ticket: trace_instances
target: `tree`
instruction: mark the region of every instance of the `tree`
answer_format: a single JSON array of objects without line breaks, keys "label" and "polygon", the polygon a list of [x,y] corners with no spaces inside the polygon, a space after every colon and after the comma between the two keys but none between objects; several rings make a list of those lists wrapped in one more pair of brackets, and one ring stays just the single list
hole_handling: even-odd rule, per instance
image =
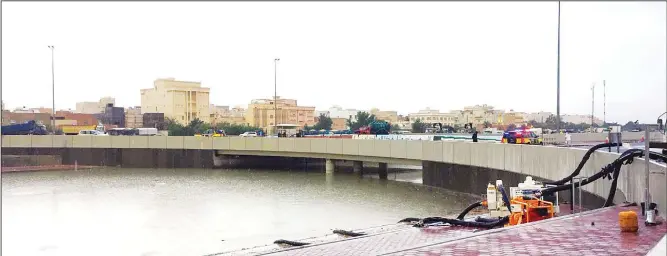
[{"label": "tree", "polygon": [[319,130],[323,130],[321,129],[327,130],[331,130],[333,122],[332,119],[324,114],[320,114],[318,122],[314,125],[314,129]]},{"label": "tree", "polygon": [[357,118],[356,122],[352,122],[351,118],[347,120],[347,123],[350,128],[350,130],[356,130],[362,127],[362,126],[366,126],[370,124],[372,122],[376,120],[375,116],[364,111],[359,111],[357,114]]},{"label": "tree", "polygon": [[490,128],[492,125],[490,122],[486,121],[484,121],[483,126],[485,128]]},{"label": "tree", "polygon": [[412,123],[412,127],[411,132],[416,133],[424,133],[426,129],[426,124],[421,122],[421,120],[420,119],[416,119],[415,122]]}]

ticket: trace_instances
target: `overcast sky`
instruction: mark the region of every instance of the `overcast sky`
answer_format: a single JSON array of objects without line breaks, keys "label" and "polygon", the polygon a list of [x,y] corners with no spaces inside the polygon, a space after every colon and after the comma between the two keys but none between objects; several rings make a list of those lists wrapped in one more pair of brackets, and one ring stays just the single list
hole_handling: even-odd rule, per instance
[{"label": "overcast sky", "polygon": [[[157,77],[173,77],[179,80],[201,81],[203,86],[211,88],[211,103],[219,105],[246,105],[251,99],[272,97],[274,83],[273,59],[279,57],[277,81],[279,96],[297,99],[299,104],[325,109],[335,104],[347,108],[367,109],[374,107],[408,113],[427,107],[446,111],[476,104],[490,104],[500,109],[530,112],[556,110],[557,2],[362,2],[250,2],[246,3],[230,2],[90,2],[84,3],[2,2],[2,99],[9,108],[51,106],[51,55],[47,45],[55,45],[56,108],[74,108],[77,101],[95,101],[104,96],[112,96],[120,106],[140,105],[140,88],[150,88]],[[561,4],[561,113],[589,114],[591,110],[591,84],[596,81],[595,113],[602,118],[603,108],[602,80],[606,80],[607,120],[624,122],[637,119],[655,122],[655,117],[665,111],[666,79],[666,2],[566,2]]]}]

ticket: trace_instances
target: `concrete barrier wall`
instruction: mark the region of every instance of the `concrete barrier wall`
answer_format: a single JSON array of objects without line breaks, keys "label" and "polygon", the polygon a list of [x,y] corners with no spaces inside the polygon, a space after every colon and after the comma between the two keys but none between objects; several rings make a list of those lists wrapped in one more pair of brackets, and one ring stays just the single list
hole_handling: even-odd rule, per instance
[{"label": "concrete barrier wall", "polygon": [[[607,133],[572,133],[572,144],[582,144],[599,143],[604,142],[608,135]],[[543,134],[543,141],[548,144],[565,144],[565,134]],[[622,140],[625,142],[633,142],[638,141],[646,134],[643,132],[622,132]],[[652,132],[650,136],[651,136],[651,140],[658,141],[663,141],[663,135],[658,132]]]},{"label": "concrete barrier wall", "polygon": [[[273,152],[277,155],[283,154],[294,157],[324,156],[328,158],[348,160],[369,157],[392,159],[402,159],[439,162],[512,172],[550,180],[557,180],[567,176],[576,168],[586,151],[585,149],[524,145],[489,143],[476,143],[461,141],[419,141],[397,140],[356,140],[297,138],[260,138],[226,137],[218,138],[162,136],[149,137],[129,136],[2,136],[2,148],[63,148],[82,149],[81,154],[88,149],[163,149],[186,150],[214,150],[240,152]],[[644,160],[637,159],[630,165],[623,167],[618,184],[619,196],[626,197],[629,202],[642,202],[645,183]],[[667,213],[667,177],[664,164],[651,163],[651,189],[654,199],[659,205],[661,214]],[[581,171],[581,176],[590,176],[619,157],[619,153],[595,152]],[[610,182],[604,179],[585,186],[584,190],[605,198],[609,192]]]}]

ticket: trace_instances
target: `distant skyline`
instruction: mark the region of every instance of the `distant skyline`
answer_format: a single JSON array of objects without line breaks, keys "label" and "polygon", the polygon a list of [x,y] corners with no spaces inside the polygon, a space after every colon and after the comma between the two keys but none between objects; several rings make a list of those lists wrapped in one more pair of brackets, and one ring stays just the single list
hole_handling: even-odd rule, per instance
[{"label": "distant skyline", "polygon": [[[10,2],[2,4],[2,98],[7,108],[51,106],[51,55],[47,45],[55,45],[56,109],[74,109],[76,102],[95,101],[104,96],[114,97],[119,106],[140,106],[140,88],[150,88],[156,78],[173,77],[179,80],[202,81],[202,86],[211,88],[211,103],[218,105],[247,105],[252,99],[273,97],[273,59],[278,57],[278,95],[323,110],[337,104],[345,108],[395,110],[405,115],[428,107],[446,112],[477,104],[488,104],[500,109],[521,112],[556,112],[556,70],[557,2],[237,2]],[[653,122],[665,110],[666,78],[666,2],[561,2],[561,114],[591,114],[591,84],[596,82],[595,117],[603,117],[602,81],[606,80],[607,120],[622,123],[629,121]]]}]

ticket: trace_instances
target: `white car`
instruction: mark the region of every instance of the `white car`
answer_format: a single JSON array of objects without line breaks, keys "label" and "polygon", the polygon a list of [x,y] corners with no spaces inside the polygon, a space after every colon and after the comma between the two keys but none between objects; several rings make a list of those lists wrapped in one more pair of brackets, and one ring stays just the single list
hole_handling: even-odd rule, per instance
[{"label": "white car", "polygon": [[255,132],[243,132],[245,133],[238,135],[241,137],[257,137],[257,133]]},{"label": "white car", "polygon": [[94,130],[81,130],[78,135],[98,136],[107,136],[109,135],[100,131]]}]

